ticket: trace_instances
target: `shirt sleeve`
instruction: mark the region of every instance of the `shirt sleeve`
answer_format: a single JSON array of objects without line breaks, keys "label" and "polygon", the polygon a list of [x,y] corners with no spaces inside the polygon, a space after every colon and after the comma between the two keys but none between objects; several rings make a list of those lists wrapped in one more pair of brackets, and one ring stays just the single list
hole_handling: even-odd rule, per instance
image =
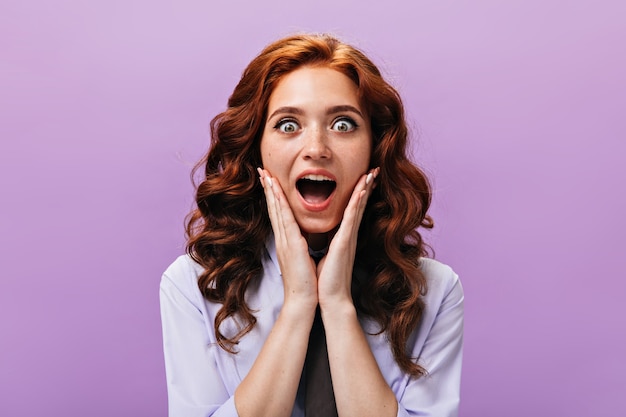
[{"label": "shirt sleeve", "polygon": [[210,341],[202,312],[193,301],[193,295],[181,290],[181,281],[176,274],[183,271],[170,268],[162,277],[160,288],[160,301],[168,398],[169,417],[238,417],[234,402],[234,397],[229,394],[223,382],[215,360],[214,351],[218,346]]},{"label": "shirt sleeve", "polygon": [[410,378],[405,390],[399,399],[398,417],[418,416],[441,417],[457,417],[460,397],[460,386],[462,355],[463,329],[463,306],[464,296],[462,287],[457,275],[449,269],[448,270],[452,277],[440,305],[430,329],[419,329],[428,332],[423,348],[420,352],[412,352],[415,356],[419,355],[420,364],[425,367],[427,374],[419,378]]}]

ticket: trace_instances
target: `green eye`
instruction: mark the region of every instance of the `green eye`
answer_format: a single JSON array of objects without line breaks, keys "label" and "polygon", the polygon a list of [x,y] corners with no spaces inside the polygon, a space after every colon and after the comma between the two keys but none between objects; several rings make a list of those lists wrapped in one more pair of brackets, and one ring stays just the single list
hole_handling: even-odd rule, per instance
[{"label": "green eye", "polygon": [[332,129],[337,131],[340,132],[349,132],[353,130],[357,127],[356,123],[350,119],[345,118],[341,118],[333,123],[332,128]]},{"label": "green eye", "polygon": [[275,127],[275,128],[284,133],[293,133],[297,131],[299,126],[298,125],[295,121],[291,120],[280,120]]}]

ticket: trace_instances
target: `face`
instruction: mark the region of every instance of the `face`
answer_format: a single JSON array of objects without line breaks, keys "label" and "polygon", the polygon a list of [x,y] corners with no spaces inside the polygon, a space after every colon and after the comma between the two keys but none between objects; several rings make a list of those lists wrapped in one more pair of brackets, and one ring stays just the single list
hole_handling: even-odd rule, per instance
[{"label": "face", "polygon": [[260,145],[261,155],[264,168],[279,181],[301,230],[309,234],[329,232],[339,224],[357,181],[368,170],[372,148],[372,138],[369,118],[359,100],[357,87],[351,79],[338,71],[325,67],[310,67],[305,66],[283,76],[271,94],[268,106],[266,123]]}]

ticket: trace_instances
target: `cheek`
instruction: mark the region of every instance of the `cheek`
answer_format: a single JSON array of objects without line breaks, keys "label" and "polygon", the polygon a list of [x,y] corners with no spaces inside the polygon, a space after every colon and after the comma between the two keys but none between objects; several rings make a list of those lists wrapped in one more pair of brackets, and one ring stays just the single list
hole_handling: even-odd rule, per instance
[{"label": "cheek", "polygon": [[371,155],[369,149],[365,148],[366,149],[352,150],[351,155],[355,156],[351,159],[350,163],[352,174],[358,179],[362,174],[366,173],[370,165],[370,161]]},{"label": "cheek", "polygon": [[277,177],[281,183],[287,179],[284,178],[285,172],[285,165],[286,157],[285,152],[278,147],[271,144],[267,144],[261,147],[261,161],[264,169],[266,169],[273,177]]},{"label": "cheek", "polygon": [[262,140],[261,142],[260,149],[261,161],[263,165],[264,169],[265,167],[266,169],[268,164],[271,165],[274,154],[274,150],[272,149],[271,144],[269,144]]}]

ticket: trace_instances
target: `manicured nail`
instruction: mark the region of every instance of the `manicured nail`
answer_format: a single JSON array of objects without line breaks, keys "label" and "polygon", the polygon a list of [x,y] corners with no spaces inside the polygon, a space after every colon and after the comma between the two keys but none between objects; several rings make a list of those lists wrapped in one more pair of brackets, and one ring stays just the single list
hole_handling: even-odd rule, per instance
[{"label": "manicured nail", "polygon": [[268,186],[271,188],[273,187],[273,185],[272,181],[270,177],[266,177],[266,181]]},{"label": "manicured nail", "polygon": [[371,172],[369,173],[368,174],[366,178],[366,185],[369,185],[372,180],[373,176]]},{"label": "manicured nail", "polygon": [[262,179],[263,176],[263,173],[261,168],[259,167],[257,167],[257,171],[259,175]]}]

